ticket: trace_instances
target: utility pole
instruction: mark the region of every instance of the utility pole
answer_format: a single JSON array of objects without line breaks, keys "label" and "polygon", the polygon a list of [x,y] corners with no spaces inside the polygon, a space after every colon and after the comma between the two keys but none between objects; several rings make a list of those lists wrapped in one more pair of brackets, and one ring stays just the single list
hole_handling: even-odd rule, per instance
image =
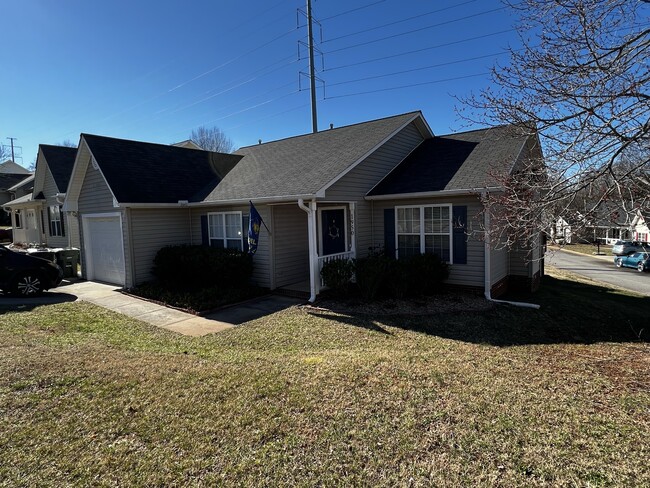
[{"label": "utility pole", "polygon": [[11,149],[12,161],[15,162],[14,147],[14,140],[17,140],[17,138],[11,137],[7,137],[8,140],[9,138],[11,145]]},{"label": "utility pole", "polygon": [[318,132],[317,111],[316,102],[316,83],[314,61],[314,51],[313,28],[311,0],[307,0],[308,39],[309,53],[310,75],[311,108],[312,116],[312,123],[313,133]]}]

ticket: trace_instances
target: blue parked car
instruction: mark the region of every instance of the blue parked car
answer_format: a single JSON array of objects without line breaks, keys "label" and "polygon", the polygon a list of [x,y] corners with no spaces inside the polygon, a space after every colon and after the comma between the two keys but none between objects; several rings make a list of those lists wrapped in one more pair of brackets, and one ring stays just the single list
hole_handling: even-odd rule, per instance
[{"label": "blue parked car", "polygon": [[625,256],[615,256],[614,261],[617,267],[625,267],[636,268],[640,272],[646,271],[650,270],[650,253],[646,252],[638,252]]}]

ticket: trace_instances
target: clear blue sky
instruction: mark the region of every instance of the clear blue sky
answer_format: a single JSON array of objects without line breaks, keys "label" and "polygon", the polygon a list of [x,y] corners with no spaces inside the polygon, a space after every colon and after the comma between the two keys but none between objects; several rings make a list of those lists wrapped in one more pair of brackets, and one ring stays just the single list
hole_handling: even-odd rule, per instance
[{"label": "clear blue sky", "polygon": [[[4,61],[4,73],[0,80],[0,138],[16,137],[22,149],[22,164],[27,166],[34,161],[39,143],[56,144],[68,139],[77,144],[80,132],[169,144],[189,138],[192,129],[202,125],[220,127],[238,147],[311,132],[308,79],[298,73],[307,71],[306,29],[304,17],[296,12],[305,8],[305,0],[218,0],[97,1],[79,0],[23,0],[2,2]],[[467,128],[454,111],[454,95],[462,96],[488,86],[487,69],[498,59],[505,62],[508,57],[496,55],[518,41],[511,29],[515,19],[498,0],[443,0],[437,1],[399,0],[313,0],[313,11],[323,28],[316,27],[317,47],[325,54],[316,58],[318,70],[318,107],[319,129],[323,129],[421,109],[436,134]]]}]

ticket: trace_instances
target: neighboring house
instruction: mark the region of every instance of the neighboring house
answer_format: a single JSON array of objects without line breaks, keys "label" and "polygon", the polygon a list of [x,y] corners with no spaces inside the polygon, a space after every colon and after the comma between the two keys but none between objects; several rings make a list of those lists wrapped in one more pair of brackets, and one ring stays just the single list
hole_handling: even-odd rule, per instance
[{"label": "neighboring house", "polygon": [[79,233],[77,219],[64,213],[62,209],[66,191],[76,154],[76,148],[45,145],[40,145],[37,158],[32,191],[4,204],[4,208],[12,213],[13,243],[41,244],[52,248],[79,247]]},{"label": "neighboring house", "polygon": [[637,210],[630,226],[630,230],[633,240],[643,242],[650,242],[650,230],[648,226],[648,221],[644,218],[643,213],[639,210]]},{"label": "neighboring house", "polygon": [[27,176],[31,174],[31,172],[20,165],[11,160],[7,160],[0,164],[0,174],[15,174]]},{"label": "neighboring house", "polygon": [[480,196],[483,190],[499,191],[488,175],[497,171],[512,172],[520,159],[539,148],[537,138],[518,136],[505,127],[434,137],[420,111],[242,148],[231,155],[82,134],[64,209],[77,214],[81,229],[83,273],[85,277],[128,287],[152,279],[152,264],[157,251],[166,245],[195,244],[246,249],[249,204],[252,200],[270,230],[262,228],[254,264],[254,280],[260,287],[310,290],[313,299],[320,290],[320,269],[327,260],[367,256],[370,249],[384,248],[398,258],[425,251],[437,252],[452,265],[448,284],[499,294],[510,280],[517,279],[533,287],[540,277],[541,251],[539,243],[529,243],[528,248],[512,251],[490,245],[490,240],[475,236],[484,223]]},{"label": "neighboring house", "polygon": [[192,149],[202,150],[203,148],[190,139],[183,141],[173,144],[171,145],[178,147],[182,147]]},{"label": "neighboring house", "polygon": [[593,243],[597,241],[609,245],[619,240],[632,238],[631,226],[634,214],[627,211],[622,207],[603,202],[589,217],[578,212],[571,217],[566,216],[557,218],[551,232],[551,239],[556,242],[568,244],[575,242],[584,242]]},{"label": "neighboring house", "polygon": [[[31,175],[31,172],[21,166],[10,160],[7,160],[0,164],[0,206],[9,201],[15,199],[13,188],[20,185],[23,181]],[[0,212],[0,225],[5,226],[11,226],[10,216],[4,212]]]},{"label": "neighboring house", "polygon": [[571,244],[572,238],[572,229],[570,224],[562,217],[558,217],[555,222],[554,222],[550,232],[551,236],[551,240],[558,243]]},{"label": "neighboring house", "polygon": [[24,196],[33,192],[34,182],[35,177],[34,174],[30,174],[30,175],[23,179],[13,186],[8,189],[8,191],[12,197],[11,200]]}]

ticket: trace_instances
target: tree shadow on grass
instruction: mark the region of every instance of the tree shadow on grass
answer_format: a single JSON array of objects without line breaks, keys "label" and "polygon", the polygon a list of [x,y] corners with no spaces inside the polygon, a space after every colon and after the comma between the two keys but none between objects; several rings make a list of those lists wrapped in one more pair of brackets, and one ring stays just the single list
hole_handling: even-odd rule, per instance
[{"label": "tree shadow on grass", "polygon": [[44,292],[41,296],[25,298],[19,297],[14,297],[0,293],[0,316],[6,312],[29,311],[41,306],[62,303],[73,302],[77,300],[77,296],[69,293],[55,292]]},{"label": "tree shadow on grass", "polygon": [[314,316],[385,334],[392,334],[391,327],[460,341],[497,346],[510,346],[565,343],[588,344],[599,342],[650,342],[650,298],[623,294],[608,287],[545,276],[540,290],[535,294],[508,296],[511,301],[515,299],[540,304],[541,308],[537,310],[506,305],[498,305],[488,311],[474,311],[420,315],[382,315],[320,311],[309,312]]}]

